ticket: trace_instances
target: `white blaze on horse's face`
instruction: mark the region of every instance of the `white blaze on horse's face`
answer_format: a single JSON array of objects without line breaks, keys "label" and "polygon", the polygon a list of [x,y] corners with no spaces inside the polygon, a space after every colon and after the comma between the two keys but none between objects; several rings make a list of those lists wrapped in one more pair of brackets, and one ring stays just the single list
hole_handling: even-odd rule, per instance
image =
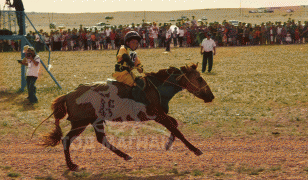
[{"label": "white blaze on horse's face", "polygon": [[78,98],[77,97],[76,102],[79,106],[79,104],[91,103],[91,104],[95,111],[97,118],[96,122],[100,122],[102,120],[108,120],[110,121],[121,118],[123,122],[126,121],[129,115],[135,121],[141,120],[136,116],[141,112],[145,113],[148,119],[154,120],[157,116],[148,116],[146,113],[146,107],[144,104],[136,102],[133,100],[125,98],[121,99],[118,95],[118,91],[117,87],[111,84],[107,84],[109,90],[103,91],[94,91],[92,87]]}]

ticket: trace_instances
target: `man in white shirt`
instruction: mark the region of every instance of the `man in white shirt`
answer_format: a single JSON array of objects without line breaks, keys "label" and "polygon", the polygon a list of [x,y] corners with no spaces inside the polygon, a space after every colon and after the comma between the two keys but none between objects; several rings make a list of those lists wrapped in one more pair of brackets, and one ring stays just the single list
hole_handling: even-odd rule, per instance
[{"label": "man in white shirt", "polygon": [[166,30],[166,51],[169,52],[170,50],[171,37],[172,33],[172,28],[171,30],[170,25],[167,25]]},{"label": "man in white shirt", "polygon": [[209,65],[208,69],[208,73],[210,73],[212,69],[213,63],[213,55],[217,54],[216,53],[216,45],[214,41],[209,37],[212,36],[208,33],[205,33],[205,37],[207,37],[202,41],[201,46],[201,54],[203,54],[202,71],[202,73],[204,73],[206,69],[207,62],[208,60]]},{"label": "man in white shirt", "polygon": [[35,54],[35,51],[33,47],[31,47],[25,46],[24,49],[28,49],[24,52],[26,52],[26,57],[19,63],[26,66],[28,66],[26,77],[27,76],[26,82],[27,81],[28,96],[27,98],[30,102],[31,104],[39,102],[36,96],[36,90],[35,83],[38,77],[40,66],[40,58],[39,56]]},{"label": "man in white shirt", "polygon": [[179,34],[179,43],[181,48],[182,46],[183,40],[185,32],[184,31],[183,27],[181,26],[180,25]]},{"label": "man in white shirt", "polygon": [[106,32],[106,46],[108,50],[108,44],[111,44],[111,40],[110,36],[111,32],[111,29],[108,28],[110,27],[106,27],[105,34]]}]

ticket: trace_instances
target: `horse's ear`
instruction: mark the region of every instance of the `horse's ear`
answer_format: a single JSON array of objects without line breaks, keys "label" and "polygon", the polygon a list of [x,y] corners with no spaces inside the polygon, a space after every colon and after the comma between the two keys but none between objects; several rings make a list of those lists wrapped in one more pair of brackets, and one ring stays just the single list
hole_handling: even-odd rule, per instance
[{"label": "horse's ear", "polygon": [[196,70],[198,66],[198,62],[197,64],[192,64],[191,67]]}]

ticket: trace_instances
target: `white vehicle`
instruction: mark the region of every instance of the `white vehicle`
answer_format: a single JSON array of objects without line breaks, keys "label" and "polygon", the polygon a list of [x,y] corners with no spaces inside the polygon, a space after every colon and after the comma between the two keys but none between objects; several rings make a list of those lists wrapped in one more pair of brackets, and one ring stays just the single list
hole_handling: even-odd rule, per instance
[{"label": "white vehicle", "polygon": [[207,20],[206,16],[203,16],[201,20],[207,21],[205,20]]},{"label": "white vehicle", "polygon": [[239,21],[237,20],[229,20],[229,24],[236,26],[238,26],[239,25]]},{"label": "white vehicle", "polygon": [[291,9],[288,9],[287,12],[290,13],[295,11]]}]

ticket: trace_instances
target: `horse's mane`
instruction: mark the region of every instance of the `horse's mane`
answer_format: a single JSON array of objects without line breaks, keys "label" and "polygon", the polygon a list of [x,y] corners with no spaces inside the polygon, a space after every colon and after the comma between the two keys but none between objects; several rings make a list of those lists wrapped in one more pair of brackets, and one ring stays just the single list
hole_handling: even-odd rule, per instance
[{"label": "horse's mane", "polygon": [[145,73],[146,76],[154,77],[160,80],[164,80],[164,79],[169,77],[171,73],[178,74],[180,74],[180,72],[189,73],[192,69],[196,69],[198,65],[199,64],[193,64],[193,63],[190,65],[183,66],[179,68],[178,68],[170,66],[168,69],[162,69],[157,72]]}]

